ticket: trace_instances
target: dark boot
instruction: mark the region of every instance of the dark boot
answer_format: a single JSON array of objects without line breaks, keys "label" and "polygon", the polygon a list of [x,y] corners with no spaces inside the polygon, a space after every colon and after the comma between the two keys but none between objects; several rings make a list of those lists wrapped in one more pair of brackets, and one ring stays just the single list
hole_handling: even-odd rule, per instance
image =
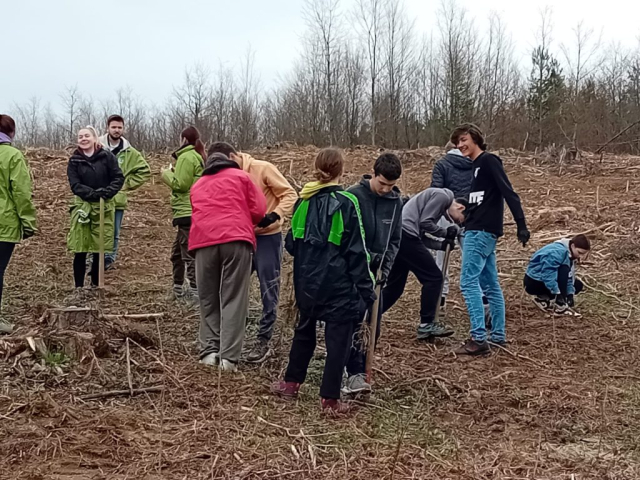
[{"label": "dark boot", "polygon": [[478,342],[472,339],[468,339],[465,344],[460,347],[454,351],[458,355],[468,355],[472,356],[483,355],[490,353],[490,349],[489,345],[487,341],[482,342]]}]

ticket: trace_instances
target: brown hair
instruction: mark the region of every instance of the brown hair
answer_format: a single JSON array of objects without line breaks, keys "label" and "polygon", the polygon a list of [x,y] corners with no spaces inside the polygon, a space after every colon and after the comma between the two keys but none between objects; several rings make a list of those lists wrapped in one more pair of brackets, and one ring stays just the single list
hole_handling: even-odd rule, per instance
[{"label": "brown hair", "polygon": [[14,137],[16,127],[14,119],[8,115],[4,114],[0,114],[0,132],[5,134],[12,138]]},{"label": "brown hair", "polygon": [[328,147],[319,151],[315,159],[314,167],[315,166],[314,176],[320,183],[326,183],[340,176],[343,172],[344,158],[340,149]]},{"label": "brown hair", "polygon": [[206,151],[204,143],[200,140],[200,133],[198,129],[194,126],[190,126],[181,131],[181,137],[187,140],[187,145],[192,145],[202,158],[203,162],[206,158]]},{"label": "brown hair", "polygon": [[470,123],[466,123],[459,126],[455,128],[450,137],[450,141],[456,146],[458,145],[459,139],[462,135],[470,135],[475,144],[479,146],[482,151],[487,150],[487,145],[483,134],[479,127],[474,124]]},{"label": "brown hair", "polygon": [[215,153],[221,153],[230,158],[230,154],[237,154],[236,150],[233,146],[226,142],[217,141],[210,145],[208,151],[208,155],[211,155]]},{"label": "brown hair", "polygon": [[570,241],[570,244],[573,245],[577,248],[579,248],[585,250],[590,251],[591,247],[591,246],[589,239],[584,235],[582,234],[574,236]]},{"label": "brown hair", "polygon": [[115,115],[110,115],[107,120],[107,127],[110,126],[111,122],[115,122],[114,121],[122,123],[124,126],[125,122],[122,116],[117,114],[113,114]]}]

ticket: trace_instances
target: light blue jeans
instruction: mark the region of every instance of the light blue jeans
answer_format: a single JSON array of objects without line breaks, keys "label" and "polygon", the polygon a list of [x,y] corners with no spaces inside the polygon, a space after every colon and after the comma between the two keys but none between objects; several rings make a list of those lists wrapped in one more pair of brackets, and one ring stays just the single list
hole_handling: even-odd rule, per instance
[{"label": "light blue jeans", "polygon": [[119,238],[124,214],[124,210],[115,210],[114,229],[114,248],[112,253],[105,254],[105,267],[115,262],[117,255],[119,242]]},{"label": "light blue jeans", "polygon": [[505,322],[505,305],[503,293],[499,282],[496,258],[496,252],[497,236],[483,231],[466,231],[464,237],[464,247],[462,251],[462,261],[460,285],[469,313],[471,326],[470,337],[480,343],[487,339],[484,310],[482,299],[483,291],[487,298],[492,318],[492,325],[491,340],[498,342],[506,341]]}]

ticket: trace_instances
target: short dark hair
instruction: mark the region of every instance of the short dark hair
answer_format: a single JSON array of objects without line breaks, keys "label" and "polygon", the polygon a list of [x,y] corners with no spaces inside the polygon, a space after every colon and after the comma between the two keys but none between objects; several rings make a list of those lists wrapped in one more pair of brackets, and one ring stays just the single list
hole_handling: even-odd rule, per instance
[{"label": "short dark hair", "polygon": [[387,152],[380,155],[376,160],[374,164],[374,172],[375,176],[381,175],[390,181],[395,181],[402,175],[402,165],[400,160],[394,153]]},{"label": "short dark hair", "polygon": [[8,115],[4,114],[0,114],[0,132],[5,134],[12,138],[14,137],[16,128],[15,122],[13,118]]},{"label": "short dark hair", "polygon": [[110,115],[107,120],[107,127],[114,121],[116,121],[122,123],[124,126],[125,122],[124,119],[121,115],[115,114],[114,115]]},{"label": "short dark hair", "polygon": [[225,155],[230,158],[230,154],[237,154],[236,150],[230,143],[218,141],[211,144],[208,150],[208,155],[212,155],[214,153],[221,153]]},{"label": "short dark hair", "polygon": [[588,238],[584,234],[580,234],[575,236],[570,240],[570,244],[574,245],[577,249],[578,248],[585,250],[590,251],[591,247],[591,244]]},{"label": "short dark hair", "polygon": [[461,125],[454,129],[450,137],[450,141],[457,146],[459,141],[460,136],[465,135],[470,135],[475,144],[479,146],[482,151],[487,150],[487,145],[485,140],[484,135],[481,130],[478,126],[472,123],[467,123]]}]

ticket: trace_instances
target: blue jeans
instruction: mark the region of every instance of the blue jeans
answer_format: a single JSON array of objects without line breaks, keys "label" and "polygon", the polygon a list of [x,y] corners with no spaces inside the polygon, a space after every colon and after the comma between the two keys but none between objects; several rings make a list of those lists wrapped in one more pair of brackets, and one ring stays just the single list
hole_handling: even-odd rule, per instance
[{"label": "blue jeans", "polygon": [[479,342],[487,340],[487,335],[482,297],[483,291],[487,298],[492,318],[492,325],[491,340],[501,342],[506,340],[505,323],[505,306],[503,293],[499,282],[496,259],[496,252],[497,236],[483,231],[466,231],[464,238],[464,247],[462,251],[462,261],[460,287],[469,311],[471,329],[470,334],[471,338]]},{"label": "blue jeans", "polygon": [[114,248],[112,253],[105,254],[105,266],[108,266],[116,261],[119,242],[119,238],[124,214],[124,210],[115,210],[114,229]]}]

